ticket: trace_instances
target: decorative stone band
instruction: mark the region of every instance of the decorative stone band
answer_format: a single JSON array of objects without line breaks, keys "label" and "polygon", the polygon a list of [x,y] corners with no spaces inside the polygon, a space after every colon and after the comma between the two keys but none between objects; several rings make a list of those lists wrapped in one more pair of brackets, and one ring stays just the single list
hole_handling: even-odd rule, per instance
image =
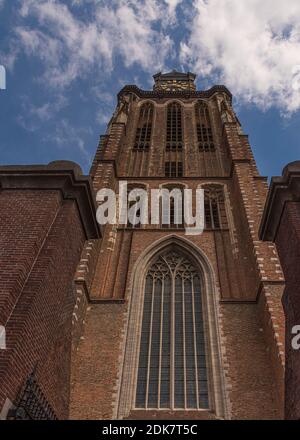
[{"label": "decorative stone band", "polygon": [[122,95],[126,95],[128,93],[132,93],[136,94],[140,98],[194,98],[202,99],[211,97],[216,93],[226,93],[232,101],[232,95],[230,91],[226,87],[222,85],[216,85],[206,91],[198,91],[184,90],[168,91],[164,90],[146,91],[142,90],[134,85],[127,85],[119,92],[118,97],[119,99]]},{"label": "decorative stone band", "polygon": [[87,176],[83,175],[79,165],[70,161],[57,161],[44,165],[16,166],[0,166],[0,190],[56,190],[61,191],[63,199],[68,199],[75,200],[80,214],[81,219],[87,239],[96,239],[102,237],[102,231],[96,220],[96,205],[94,192],[93,192],[91,179]]},{"label": "decorative stone band", "polygon": [[280,223],[283,211],[287,202],[295,202],[300,200],[300,161],[296,161],[287,165],[283,170],[282,177],[273,177],[271,183],[260,227],[259,234],[261,240],[268,241],[275,241],[277,233]]}]

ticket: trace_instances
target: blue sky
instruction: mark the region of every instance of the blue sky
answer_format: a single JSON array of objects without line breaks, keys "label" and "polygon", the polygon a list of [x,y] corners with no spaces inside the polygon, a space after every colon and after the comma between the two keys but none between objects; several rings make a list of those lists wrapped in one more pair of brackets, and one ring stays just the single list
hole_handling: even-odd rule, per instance
[{"label": "blue sky", "polygon": [[145,89],[151,89],[153,73],[175,69],[196,72],[198,89],[205,89],[217,83],[224,83],[234,95],[234,106],[245,131],[248,135],[261,173],[268,176],[279,174],[286,163],[300,158],[300,0],[244,0],[113,0],[109,1],[99,0],[0,0],[0,63],[7,69],[7,89],[0,92],[0,163],[5,164],[47,163],[53,160],[64,159],[77,161],[87,173],[100,135],[105,133],[106,124],[114,108],[118,91],[126,84],[135,84]]}]

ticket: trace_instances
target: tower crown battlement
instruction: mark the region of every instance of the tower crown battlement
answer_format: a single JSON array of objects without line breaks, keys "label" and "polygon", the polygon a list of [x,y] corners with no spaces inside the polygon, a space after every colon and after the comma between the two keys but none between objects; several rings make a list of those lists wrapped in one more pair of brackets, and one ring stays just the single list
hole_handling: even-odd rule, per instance
[{"label": "tower crown battlement", "polygon": [[153,89],[155,91],[196,91],[196,87],[195,83],[196,75],[190,72],[185,73],[176,71],[177,70],[172,70],[172,71],[164,74],[160,72],[153,76],[155,82]]}]

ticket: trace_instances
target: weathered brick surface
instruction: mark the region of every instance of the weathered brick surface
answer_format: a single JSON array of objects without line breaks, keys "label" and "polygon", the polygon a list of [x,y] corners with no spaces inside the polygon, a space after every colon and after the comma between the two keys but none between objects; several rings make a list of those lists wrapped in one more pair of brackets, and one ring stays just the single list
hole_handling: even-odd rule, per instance
[{"label": "weathered brick surface", "polygon": [[265,332],[258,308],[259,304],[227,304],[221,306],[223,329],[223,336],[222,340],[226,351],[226,356],[225,371],[227,379],[229,400],[230,400],[232,419],[277,419],[282,417],[282,405],[280,402],[277,385],[274,379],[273,365],[269,355],[269,348],[267,348],[272,346],[266,344]]},{"label": "weathered brick surface", "polygon": [[[216,320],[219,337],[213,350],[219,353],[226,398],[226,417],[236,419],[271,419],[283,417],[284,325],[281,303],[284,280],[275,246],[258,240],[258,229],[267,191],[266,180],[259,176],[247,137],[243,133],[230,105],[230,95],[223,86],[204,93],[178,94],[175,99],[182,104],[183,151],[165,151],[167,106],[173,98],[171,94],[148,94],[154,105],[151,144],[148,151],[134,151],[133,147],[141,105],[149,100],[144,94],[131,87],[120,92],[118,107],[105,135],[101,139],[90,172],[95,192],[104,187],[116,189],[122,179],[135,186],[142,185],[149,191],[165,184],[178,183],[194,190],[202,184],[221,185],[224,191],[227,225],[223,230],[207,231],[200,235],[186,236],[184,230],[162,228],[152,224],[136,231],[119,225],[106,225],[102,241],[92,240],[84,234],[75,203],[62,199],[57,191],[36,193],[21,191],[20,199],[11,199],[2,192],[5,217],[3,267],[1,275],[4,291],[0,298],[0,317],[4,319],[13,311],[8,324],[9,351],[0,357],[0,373],[14,365],[16,376],[5,374],[5,396],[15,397],[17,385],[26,377],[35,362],[40,361],[37,373],[40,384],[60,418],[67,418],[70,364],[72,368],[70,417],[84,419],[110,419],[117,416],[123,372],[132,294],[132,283],[137,264],[150,247],[171,236],[182,240],[205,256],[212,271],[213,287],[208,295],[215,295],[215,312],[209,317]],[[201,152],[197,144],[195,106],[199,98],[207,100],[216,151]],[[128,410],[128,418],[215,418],[213,412],[144,412]],[[165,162],[177,158],[183,162],[184,178],[164,178]],[[16,223],[8,221],[13,215]]]},{"label": "weathered brick surface", "polygon": [[124,341],[124,325],[126,317],[126,305],[114,304],[97,304],[89,307],[86,318],[86,323],[81,341],[77,353],[73,358],[70,415],[70,419],[111,419],[117,416],[115,411],[120,375],[120,371],[122,355],[122,345]]},{"label": "weathered brick surface", "polygon": [[[223,304],[220,311],[222,324],[222,348],[226,354],[223,359],[232,418],[240,419],[269,419],[282,417],[282,393],[277,384],[282,382],[282,369],[275,382],[277,358],[272,364],[271,350],[273,343],[273,332],[269,337],[268,330],[272,320],[269,313],[265,315],[260,312],[260,304],[231,304]],[[78,356],[73,363],[73,388],[71,400],[72,408],[71,416],[75,418],[111,418],[115,414],[117,405],[117,393],[120,376],[119,362],[125,342],[121,334],[126,330],[126,317],[123,305],[99,305],[94,306],[87,316],[84,337],[79,346]],[[127,235],[132,235],[130,249],[126,254],[130,255],[129,267],[125,266],[127,280],[130,280],[133,274],[132,270],[138,258],[146,247],[166,236],[164,232],[153,232],[149,233],[145,231],[131,232],[127,231]],[[191,241],[198,244],[212,262],[217,274],[219,270],[213,244],[214,238],[212,233],[207,233],[199,237],[191,237]],[[140,418],[177,417],[171,414],[147,414],[134,411],[128,418]],[[124,298],[129,299],[130,292],[129,285]],[[200,414],[199,418],[212,418],[207,414]],[[184,417],[191,417],[190,411]],[[125,275],[121,266],[120,274]],[[93,365],[97,365],[96,371]],[[116,291],[115,296],[120,292]]]},{"label": "weathered brick surface", "polygon": [[[2,272],[1,281],[1,298],[9,297],[1,311],[2,315],[1,322],[7,322],[6,327],[8,348],[12,350],[10,354],[7,368],[1,371],[1,408],[5,398],[15,401],[20,387],[36,365],[38,381],[58,417],[66,418],[68,413],[71,329],[71,318],[74,305],[74,294],[72,290],[72,279],[84,240],[81,226],[75,206],[70,202],[62,202],[58,192],[40,193],[20,192],[2,194],[11,207],[6,206],[0,211],[10,218],[10,223],[6,222],[9,232],[2,228],[1,235],[6,242],[1,247],[2,267],[10,275],[8,284],[6,274]],[[26,271],[22,280],[20,267],[24,267]],[[12,236],[11,242],[6,241]]]},{"label": "weathered brick surface", "polygon": [[[276,243],[286,282],[283,298],[282,298],[286,320],[285,330],[285,362],[286,366],[285,373],[285,417],[288,419],[294,419],[298,420],[300,417],[300,352],[297,346],[292,346],[292,339],[296,336],[293,332],[293,326],[300,326],[300,276],[299,272],[300,250],[300,211],[299,194],[300,162],[296,161],[288,164],[283,170],[281,177],[273,177],[271,183],[260,229],[260,237],[264,240]],[[277,325],[277,340],[283,336],[281,329]],[[284,350],[280,352],[284,357]],[[279,310],[274,310],[277,315]],[[281,346],[283,341],[280,340]]]},{"label": "weathered brick surface", "polygon": [[[58,418],[64,419],[68,417],[69,403],[72,330],[72,318],[75,302],[73,278],[87,236],[76,201],[69,193],[69,199],[65,199],[51,167],[29,168],[16,170],[17,179],[10,173],[10,169],[2,168],[1,172],[7,176],[0,175],[1,184],[12,188],[0,190],[0,219],[1,223],[0,240],[0,323],[6,327],[7,343],[7,350],[1,351],[0,364],[0,409],[8,398],[14,404],[18,403],[21,390],[29,375],[35,370],[35,378],[46,399]],[[70,177],[72,169],[65,171],[66,180]],[[46,188],[53,187],[58,186],[57,190]],[[31,178],[26,177],[31,172]]]},{"label": "weathered brick surface", "polygon": [[[167,111],[167,106],[171,99],[162,95],[150,98],[155,105],[150,150],[137,152],[132,149],[141,106],[147,99],[123,91],[128,103],[126,116],[120,116],[121,103],[111,126],[97,151],[91,172],[95,191],[105,187],[117,189],[120,179],[134,185],[143,184],[147,190],[159,188],[162,184],[179,183],[195,190],[202,183],[217,183],[223,185],[226,196],[228,229],[214,232],[205,231],[202,235],[187,237],[183,231],[173,229],[165,230],[153,225],[134,231],[122,227],[106,226],[93,281],[91,287],[91,298],[97,302],[85,318],[84,339],[80,340],[77,357],[73,357],[73,377],[71,407],[71,417],[88,418],[111,418],[117,414],[118,404],[118,395],[122,373],[120,363],[125,347],[127,323],[126,305],[130,303],[132,282],[136,263],[148,247],[172,234],[187,239],[205,254],[214,271],[218,296],[218,311],[221,341],[221,348],[229,418],[240,419],[268,419],[281,418],[283,406],[284,338],[284,321],[281,304],[284,279],[274,244],[259,242],[258,229],[267,192],[266,179],[259,176],[247,137],[242,132],[232,110],[227,123],[221,123],[219,103],[225,98],[222,92],[207,100],[217,152],[200,153],[197,148],[196,123],[194,107],[197,100],[194,96],[178,98],[182,105],[184,148],[178,155],[184,163],[184,177],[177,179],[164,178],[164,162],[175,155],[165,151]],[[194,415],[189,412],[184,413],[131,411],[128,418],[213,418],[213,414],[202,412]],[[125,304],[105,304],[101,302],[125,301]]]},{"label": "weathered brick surface", "polygon": [[300,259],[300,204],[297,202],[287,202],[281,221],[279,230],[276,238],[276,242],[287,282],[284,294],[284,305],[286,317],[286,413],[286,417],[290,419],[300,419],[300,350],[294,350],[292,347],[292,328],[300,324],[300,273],[299,269]]}]

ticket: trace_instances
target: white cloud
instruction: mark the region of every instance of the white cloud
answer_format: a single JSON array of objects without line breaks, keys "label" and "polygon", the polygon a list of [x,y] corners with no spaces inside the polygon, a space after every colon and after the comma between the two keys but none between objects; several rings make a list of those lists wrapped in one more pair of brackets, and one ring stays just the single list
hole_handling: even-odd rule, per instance
[{"label": "white cloud", "polygon": [[101,125],[106,125],[110,121],[112,114],[112,112],[106,112],[102,110],[99,110],[96,116],[96,121]]},{"label": "white cloud", "polygon": [[[79,0],[73,1],[74,11],[60,0],[21,0],[20,14],[22,18],[22,24],[16,28],[16,34],[19,40],[18,42],[28,55],[38,57],[44,62],[46,71],[45,78],[49,84],[60,88],[68,85],[75,79],[87,75],[93,67],[106,72],[113,70],[116,61],[121,58],[127,68],[136,64],[146,71],[151,71],[163,68],[164,62],[172,49],[172,42],[164,28],[173,22],[176,7],[179,1],[170,0],[163,2],[156,0],[122,0],[102,1],[90,0],[89,5]],[[28,27],[28,23],[36,19],[37,25]],[[78,13],[78,8],[82,8],[81,12],[88,13],[88,18],[83,14]]]},{"label": "white cloud", "polygon": [[191,25],[189,38],[186,42],[182,42],[180,53],[181,61],[185,63],[197,73],[204,75],[210,75],[213,81],[222,81],[237,95],[245,101],[253,102],[263,108],[267,108],[273,105],[288,112],[292,112],[300,108],[300,67],[300,33],[300,0],[249,0],[245,1],[237,0],[194,0],[195,13]]},{"label": "white cloud", "polygon": [[34,132],[41,128],[47,121],[49,121],[55,117],[57,113],[61,111],[67,104],[67,100],[64,96],[60,95],[56,96],[54,95],[51,101],[41,102],[43,103],[37,104],[33,103],[31,97],[27,96],[20,96],[20,108],[21,112],[17,116],[17,120],[20,126],[26,130],[30,132]]},{"label": "white cloud", "polygon": [[183,0],[165,0],[165,4],[166,3],[168,7],[167,16],[167,23],[171,24],[175,24],[177,19],[176,10],[178,6],[182,3],[183,3]]},{"label": "white cloud", "polygon": [[47,135],[42,140],[51,144],[55,143],[58,146],[64,149],[64,150],[76,147],[80,152],[80,153],[86,165],[91,165],[91,153],[87,150],[85,140],[86,136],[91,135],[93,130],[89,127],[76,127],[72,124],[66,119],[61,119],[55,126],[55,130],[51,134]]},{"label": "white cloud", "polygon": [[[30,57],[36,57],[42,62],[43,74],[39,79],[49,86],[57,88],[67,87],[77,78],[88,78],[92,75],[100,81],[108,76],[121,61],[127,68],[134,69],[138,67],[144,71],[152,74],[159,70],[168,70],[181,64],[198,74],[201,84],[201,77],[208,76],[211,83],[224,82],[241,101],[252,102],[263,108],[275,106],[288,113],[300,109],[300,4],[297,0],[273,0],[160,0],[74,0],[67,2],[63,0],[19,0],[21,6],[19,12],[20,19],[14,31],[16,37],[9,53],[0,56],[9,68],[23,50]],[[185,31],[185,35],[178,49],[176,61],[175,42]],[[127,75],[127,70],[121,79],[122,85]]]}]

